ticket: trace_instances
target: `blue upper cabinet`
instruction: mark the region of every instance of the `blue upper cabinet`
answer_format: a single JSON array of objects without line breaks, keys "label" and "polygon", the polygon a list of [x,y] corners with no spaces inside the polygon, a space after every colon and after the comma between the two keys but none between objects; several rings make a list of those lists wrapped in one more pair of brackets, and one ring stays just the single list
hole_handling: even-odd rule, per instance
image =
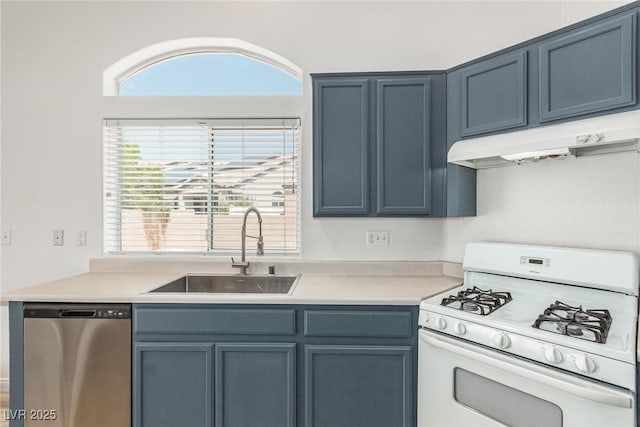
[{"label": "blue upper cabinet", "polygon": [[472,65],[460,71],[462,113],[461,118],[461,136],[468,136],[523,126],[527,124],[527,51],[523,50]]},{"label": "blue upper cabinet", "polygon": [[[447,71],[447,147],[461,139],[542,126],[554,121],[562,122],[637,108],[638,60],[637,15],[640,7],[637,2],[617,9],[455,67]],[[467,197],[458,197],[450,190],[463,187],[448,182],[450,177],[454,179],[459,170],[449,166],[447,177],[447,211],[469,212]]]},{"label": "blue upper cabinet", "polygon": [[377,214],[420,214],[429,215],[431,211],[431,180],[430,161],[431,151],[430,78],[394,78],[377,80],[376,105],[376,153],[377,165],[376,170]]},{"label": "blue upper cabinet", "polygon": [[313,75],[314,101],[313,121],[314,189],[314,216],[443,216],[446,156],[446,108],[445,77],[443,72],[400,72],[396,73],[346,73]]},{"label": "blue upper cabinet", "polygon": [[314,216],[368,215],[369,211],[369,176],[368,172],[369,158],[369,83],[367,79],[359,78],[341,78],[316,80],[313,86],[314,110],[313,114],[314,120]]},{"label": "blue upper cabinet", "polygon": [[636,104],[636,58],[637,50],[636,27],[636,11],[599,23],[566,33],[548,40],[539,46],[540,121],[544,122]]}]

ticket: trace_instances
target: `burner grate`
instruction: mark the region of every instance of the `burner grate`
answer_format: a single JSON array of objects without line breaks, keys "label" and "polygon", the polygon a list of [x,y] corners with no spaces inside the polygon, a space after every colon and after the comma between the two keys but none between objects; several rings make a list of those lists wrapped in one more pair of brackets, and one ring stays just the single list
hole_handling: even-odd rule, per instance
[{"label": "burner grate", "polygon": [[459,309],[460,310],[476,313],[480,315],[488,315],[512,300],[510,292],[495,292],[490,289],[485,291],[473,285],[473,288],[460,291],[455,295],[450,295],[442,300],[441,305]]},{"label": "burner grate", "polygon": [[559,301],[554,302],[536,320],[532,326],[535,328],[565,335],[598,343],[605,343],[607,338],[608,332],[613,319],[608,310],[600,309],[590,309],[584,310],[582,306],[574,307]]}]

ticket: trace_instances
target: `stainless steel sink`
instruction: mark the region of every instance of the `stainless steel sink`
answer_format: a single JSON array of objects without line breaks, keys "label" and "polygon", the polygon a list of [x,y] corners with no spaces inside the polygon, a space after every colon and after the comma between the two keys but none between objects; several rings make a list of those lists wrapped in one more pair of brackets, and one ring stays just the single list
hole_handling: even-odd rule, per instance
[{"label": "stainless steel sink", "polygon": [[240,293],[263,294],[286,294],[290,291],[297,280],[298,276],[253,275],[252,275],[187,275],[167,284],[154,289],[148,292],[169,293],[231,293],[235,294]]}]

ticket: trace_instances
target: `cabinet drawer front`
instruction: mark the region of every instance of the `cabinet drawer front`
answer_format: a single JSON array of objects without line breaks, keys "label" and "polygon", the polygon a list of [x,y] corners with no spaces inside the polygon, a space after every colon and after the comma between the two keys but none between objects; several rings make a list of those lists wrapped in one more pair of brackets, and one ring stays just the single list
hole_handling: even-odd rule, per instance
[{"label": "cabinet drawer front", "polygon": [[462,123],[461,136],[469,136],[489,132],[503,130],[526,125],[527,121],[527,52],[523,51],[482,62],[471,66],[462,72],[461,76],[462,84]]},{"label": "cabinet drawer front", "polygon": [[540,122],[548,121],[635,104],[636,52],[636,14],[632,13],[602,24],[574,32],[543,44],[539,48],[540,72]]},{"label": "cabinet drawer front", "polygon": [[182,309],[162,308],[140,308],[135,310],[134,323],[136,333],[181,333],[204,334],[264,334],[291,335],[295,334],[295,310],[277,309],[235,309],[213,308],[186,308]]},{"label": "cabinet drawer front", "polygon": [[410,311],[332,311],[306,310],[304,316],[304,336],[331,337],[398,337],[402,338],[411,337],[412,329],[412,317]]}]

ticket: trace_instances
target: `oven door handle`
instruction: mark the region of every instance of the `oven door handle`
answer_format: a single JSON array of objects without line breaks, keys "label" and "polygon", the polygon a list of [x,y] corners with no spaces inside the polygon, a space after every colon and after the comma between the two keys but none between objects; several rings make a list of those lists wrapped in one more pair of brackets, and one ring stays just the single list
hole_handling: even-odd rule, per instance
[{"label": "oven door handle", "polygon": [[464,343],[450,343],[438,337],[433,336],[424,331],[420,331],[420,339],[427,344],[448,352],[459,355],[513,374],[545,386],[553,387],[581,398],[606,405],[624,408],[632,408],[632,400],[630,396],[621,391],[612,390],[577,378],[572,378],[564,374],[555,372],[547,368],[543,369],[550,371],[545,373],[539,372],[537,366],[531,364],[525,368],[507,360],[500,354],[490,356],[482,353],[479,348],[471,349]]}]

